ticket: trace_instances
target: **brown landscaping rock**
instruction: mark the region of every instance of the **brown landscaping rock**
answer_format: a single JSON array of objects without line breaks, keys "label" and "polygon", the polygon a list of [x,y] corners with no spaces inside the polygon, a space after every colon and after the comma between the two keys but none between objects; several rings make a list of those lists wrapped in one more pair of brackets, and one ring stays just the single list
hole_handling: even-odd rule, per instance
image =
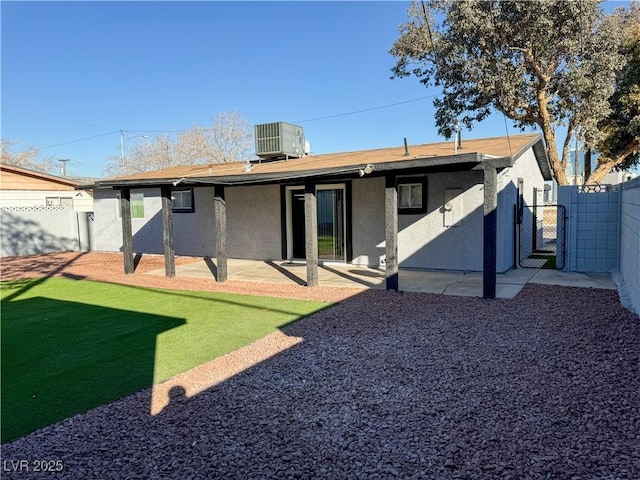
[{"label": "brown landscaping rock", "polygon": [[[51,426],[2,447],[3,460],[61,459],[65,465],[62,474],[21,474],[3,471],[3,478],[156,478],[249,479],[276,478],[525,479],[638,480],[640,471],[640,321],[621,307],[615,291],[534,285],[527,285],[515,299],[497,300],[364,290],[257,343],[173,379],[164,386],[168,403],[154,412],[154,389],[149,389]],[[74,261],[56,272],[107,281],[106,271],[113,271],[111,281],[140,281],[150,276],[117,274],[122,264],[109,255],[116,266],[99,269],[93,254],[74,259],[66,254],[38,269],[37,262],[21,271],[54,273],[57,260]],[[277,295],[294,298],[339,298],[339,293],[293,286],[279,286]],[[3,278],[10,274],[19,279],[20,266],[3,261]],[[265,292],[268,287],[249,285],[246,293]],[[219,285],[197,282],[190,285],[215,290]],[[138,268],[151,268],[152,260],[143,259]],[[261,344],[274,354],[260,356]],[[230,285],[242,294],[242,285]],[[171,394],[172,387],[184,388]]]}]

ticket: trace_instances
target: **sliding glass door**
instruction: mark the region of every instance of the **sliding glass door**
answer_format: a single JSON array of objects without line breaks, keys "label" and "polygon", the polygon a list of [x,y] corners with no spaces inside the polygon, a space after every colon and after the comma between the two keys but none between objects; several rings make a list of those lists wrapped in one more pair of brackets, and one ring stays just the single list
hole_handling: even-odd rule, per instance
[{"label": "sliding glass door", "polygon": [[345,260],[344,245],[345,245],[344,228],[344,189],[339,189],[322,189],[317,191],[317,211],[318,233],[318,258],[321,260]]},{"label": "sliding glass door", "polygon": [[[316,194],[317,202],[318,256],[319,260],[345,261],[345,185],[318,185]],[[289,245],[288,254],[289,258],[305,258],[304,192],[299,189],[289,189],[288,206],[289,213],[288,232]]]}]

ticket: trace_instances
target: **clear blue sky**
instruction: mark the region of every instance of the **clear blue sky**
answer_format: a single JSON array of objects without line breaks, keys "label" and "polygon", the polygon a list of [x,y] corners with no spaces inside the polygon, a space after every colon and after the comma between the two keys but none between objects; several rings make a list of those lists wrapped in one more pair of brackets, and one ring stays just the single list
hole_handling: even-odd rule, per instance
[{"label": "clear blue sky", "polygon": [[[71,159],[67,171],[78,176],[100,176],[107,157],[120,154],[119,130],[126,130],[129,137],[144,133],[150,135],[206,124],[219,112],[235,110],[245,116],[251,125],[282,120],[303,126],[313,154],[348,151],[401,145],[405,136],[411,144],[441,141],[435,130],[432,97],[438,90],[428,90],[414,78],[390,80],[394,58],[387,52],[398,35],[398,26],[407,19],[407,2],[2,2],[2,138],[41,148],[45,156]],[[494,116],[463,135],[471,138],[506,134],[503,116]],[[509,133],[518,133],[508,121]]]}]

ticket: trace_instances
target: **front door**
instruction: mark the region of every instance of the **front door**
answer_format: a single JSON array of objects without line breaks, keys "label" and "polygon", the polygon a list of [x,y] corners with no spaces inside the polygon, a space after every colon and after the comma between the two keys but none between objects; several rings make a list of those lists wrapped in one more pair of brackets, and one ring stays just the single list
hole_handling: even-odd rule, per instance
[{"label": "front door", "polygon": [[[345,261],[345,185],[318,185],[317,190],[317,211],[318,257],[321,260]],[[290,224],[288,225],[289,231],[290,246],[288,254],[289,258],[300,259],[306,259],[305,238],[304,191],[300,189],[291,189],[289,194]]]}]

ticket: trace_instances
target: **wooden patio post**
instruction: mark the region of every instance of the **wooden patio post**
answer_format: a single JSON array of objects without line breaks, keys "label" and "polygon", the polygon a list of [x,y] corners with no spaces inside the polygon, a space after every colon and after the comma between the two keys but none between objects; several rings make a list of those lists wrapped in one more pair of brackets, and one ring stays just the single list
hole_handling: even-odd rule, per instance
[{"label": "wooden patio post", "polygon": [[483,227],[483,298],[496,299],[497,268],[496,270],[497,252],[496,254],[497,245],[497,170],[494,166],[485,164],[483,168],[484,176],[484,199],[483,210],[484,214]]},{"label": "wooden patio post", "polygon": [[305,184],[305,250],[307,273],[307,286],[312,287],[317,286],[319,282],[318,277],[318,256],[317,213],[317,209],[316,186],[314,181],[307,181]]},{"label": "wooden patio post", "polygon": [[398,195],[395,175],[387,174],[385,177],[385,238],[386,260],[386,289],[398,291],[399,287],[398,268]]},{"label": "wooden patio post", "polygon": [[215,218],[216,252],[216,263],[217,271],[216,282],[223,282],[227,280],[227,237],[226,212],[225,191],[224,186],[216,185],[214,188],[214,202],[215,206],[214,211]]},{"label": "wooden patio post", "polygon": [[170,186],[161,186],[162,208],[163,230],[163,245],[165,261],[165,275],[168,277],[175,277],[175,254],[173,228],[173,209],[172,192]]},{"label": "wooden patio post", "polygon": [[130,196],[130,190],[127,186],[120,189],[120,197],[121,219],[122,227],[123,247],[122,247],[124,262],[124,270],[125,274],[133,274],[135,269],[133,254],[132,223],[131,219]]}]

